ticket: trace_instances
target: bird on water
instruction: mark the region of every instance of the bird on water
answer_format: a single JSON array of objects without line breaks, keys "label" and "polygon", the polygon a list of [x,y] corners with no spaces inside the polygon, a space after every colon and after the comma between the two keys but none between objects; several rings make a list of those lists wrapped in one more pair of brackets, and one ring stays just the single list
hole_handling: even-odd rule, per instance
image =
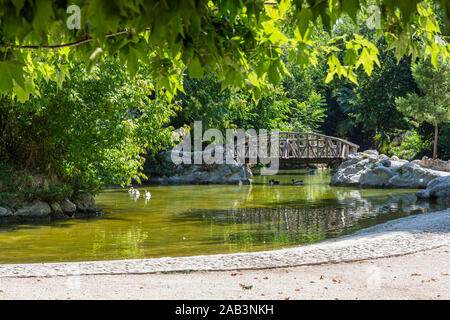
[{"label": "bird on water", "polygon": [[274,185],[278,185],[281,183],[278,181],[273,180],[275,179],[271,179],[270,181],[269,179],[269,183],[272,187]]}]

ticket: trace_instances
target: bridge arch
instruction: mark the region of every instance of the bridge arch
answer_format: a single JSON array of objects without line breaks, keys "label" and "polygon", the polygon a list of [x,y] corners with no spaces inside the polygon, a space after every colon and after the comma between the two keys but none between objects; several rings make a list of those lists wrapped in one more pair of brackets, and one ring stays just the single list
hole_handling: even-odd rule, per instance
[{"label": "bridge arch", "polygon": [[[312,132],[278,132],[278,150],[277,154],[280,162],[313,163],[327,163],[344,160],[349,155],[358,152],[359,146],[353,143],[343,139]],[[250,148],[249,141],[255,137],[247,137],[244,141],[240,140],[235,144],[227,144],[227,154],[235,158],[245,159],[245,162],[250,162],[249,160],[255,157],[254,150]],[[268,133],[265,147],[269,151],[272,147],[271,140],[272,136]],[[239,142],[244,146],[239,148]],[[258,143],[261,144],[261,139],[258,139]]]}]

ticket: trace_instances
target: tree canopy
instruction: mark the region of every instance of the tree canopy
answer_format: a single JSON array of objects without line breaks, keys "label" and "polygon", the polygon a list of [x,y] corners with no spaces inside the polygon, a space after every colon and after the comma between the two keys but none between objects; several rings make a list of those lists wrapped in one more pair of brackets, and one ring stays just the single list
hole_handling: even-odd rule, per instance
[{"label": "tree canopy", "polygon": [[450,62],[439,59],[437,70],[432,67],[429,61],[420,61],[412,65],[412,74],[420,90],[421,95],[412,92],[405,97],[400,97],[396,99],[398,109],[407,116],[413,118],[418,123],[427,122],[435,126],[435,132],[433,158],[437,156],[438,125],[441,123],[446,123],[450,122]]},{"label": "tree canopy", "polygon": [[[291,62],[300,66],[315,65],[320,55],[326,56],[328,67],[327,82],[338,76],[356,82],[356,69],[362,69],[370,75],[375,65],[379,65],[378,50],[373,42],[357,34],[331,37],[326,41],[316,36],[318,32],[330,32],[338,26],[343,16],[350,16],[355,22],[359,17],[365,19],[369,27],[377,29],[377,34],[385,37],[388,47],[394,51],[397,58],[407,55],[418,56],[429,55],[434,66],[440,55],[447,59],[450,54],[446,33],[449,29],[450,5],[448,1],[390,0],[279,0],[275,2],[256,0],[160,0],[138,0],[132,1],[118,0],[66,1],[38,0],[0,0],[0,93],[12,95],[25,102],[31,95],[40,95],[36,80],[54,80],[60,85],[69,76],[65,61],[83,59],[89,68],[105,55],[117,55],[130,74],[135,75],[140,61],[145,63],[157,90],[162,90],[169,99],[183,88],[181,79],[188,70],[191,77],[202,77],[205,72],[214,72],[223,87],[245,87],[252,91],[254,98],[259,99],[262,93],[280,82],[287,71],[282,56],[286,54]],[[441,14],[446,24],[446,31],[442,34],[438,21]]]}]

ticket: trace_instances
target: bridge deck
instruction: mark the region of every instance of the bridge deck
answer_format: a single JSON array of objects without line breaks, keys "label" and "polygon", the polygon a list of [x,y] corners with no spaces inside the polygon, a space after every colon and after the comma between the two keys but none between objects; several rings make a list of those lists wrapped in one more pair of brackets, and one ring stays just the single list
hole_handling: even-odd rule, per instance
[{"label": "bridge deck", "polygon": [[[277,154],[280,162],[305,163],[328,163],[337,161],[341,161],[349,155],[358,152],[359,146],[343,139],[310,132],[278,132],[278,149],[273,153]],[[250,156],[249,139],[246,137],[243,149],[239,150],[236,145],[233,149],[233,158],[245,159],[245,163],[255,161],[257,156],[254,151],[252,151],[252,157]],[[272,152],[271,138],[268,136],[265,147]],[[260,138],[257,143],[261,143]],[[254,147],[252,150],[257,150]]]}]

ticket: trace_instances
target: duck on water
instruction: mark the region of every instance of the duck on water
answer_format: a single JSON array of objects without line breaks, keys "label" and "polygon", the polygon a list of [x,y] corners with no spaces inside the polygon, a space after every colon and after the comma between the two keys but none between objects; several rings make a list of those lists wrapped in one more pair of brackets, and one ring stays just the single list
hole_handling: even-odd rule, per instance
[{"label": "duck on water", "polygon": [[278,185],[281,183],[278,181],[273,180],[275,179],[271,179],[270,181],[269,179],[269,183],[272,187],[274,185]]}]

